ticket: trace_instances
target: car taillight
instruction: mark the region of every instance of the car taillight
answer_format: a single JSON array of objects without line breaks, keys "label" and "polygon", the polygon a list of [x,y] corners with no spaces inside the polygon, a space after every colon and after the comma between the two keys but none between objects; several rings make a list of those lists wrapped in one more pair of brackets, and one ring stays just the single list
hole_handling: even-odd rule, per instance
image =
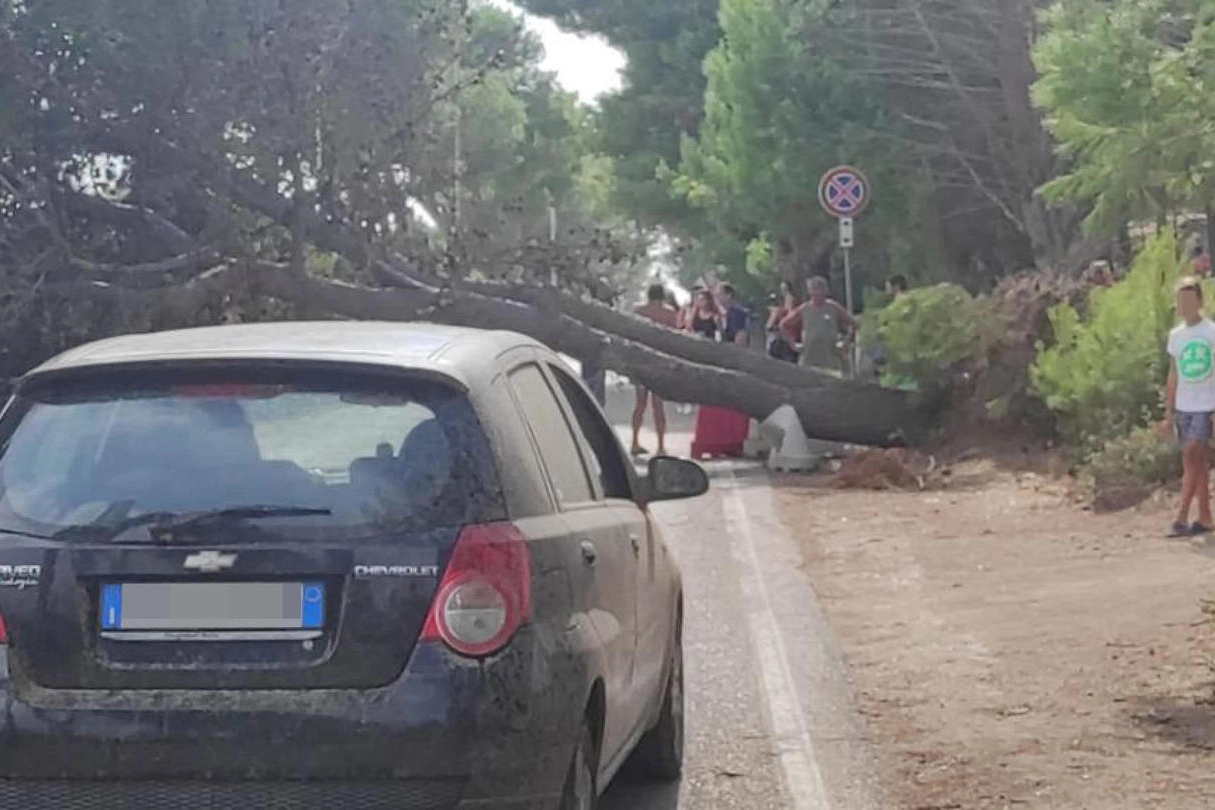
[{"label": "car taillight", "polygon": [[426,641],[440,640],[457,653],[470,657],[484,657],[500,651],[529,617],[531,609],[530,551],[526,537],[512,524],[506,522],[467,526],[461,531],[442,581],[437,591],[421,636]]},{"label": "car taillight", "polygon": [[8,645],[8,632],[6,623],[2,615],[0,615],[0,645]]}]

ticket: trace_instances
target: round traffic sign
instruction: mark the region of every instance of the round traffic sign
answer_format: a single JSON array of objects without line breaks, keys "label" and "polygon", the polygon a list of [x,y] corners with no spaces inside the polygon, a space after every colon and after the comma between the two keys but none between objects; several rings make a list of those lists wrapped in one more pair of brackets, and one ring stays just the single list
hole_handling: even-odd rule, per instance
[{"label": "round traffic sign", "polygon": [[825,210],[830,214],[838,218],[858,216],[867,206],[871,197],[869,184],[864,174],[857,169],[849,166],[837,166],[824,174],[819,184],[819,200]]}]

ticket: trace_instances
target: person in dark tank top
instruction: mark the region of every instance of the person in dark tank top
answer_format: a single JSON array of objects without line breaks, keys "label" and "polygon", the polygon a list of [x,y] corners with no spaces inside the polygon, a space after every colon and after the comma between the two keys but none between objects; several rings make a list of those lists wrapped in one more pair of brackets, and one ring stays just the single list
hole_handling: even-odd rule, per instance
[{"label": "person in dark tank top", "polygon": [[747,333],[749,318],[747,310],[738,303],[736,290],[731,284],[723,284],[721,288],[721,299],[724,310],[723,315],[722,341],[743,346],[747,345]]},{"label": "person in dark tank top", "polygon": [[706,289],[701,289],[697,294],[693,302],[687,325],[689,331],[712,340],[716,340],[721,327],[722,314],[711,292]]}]

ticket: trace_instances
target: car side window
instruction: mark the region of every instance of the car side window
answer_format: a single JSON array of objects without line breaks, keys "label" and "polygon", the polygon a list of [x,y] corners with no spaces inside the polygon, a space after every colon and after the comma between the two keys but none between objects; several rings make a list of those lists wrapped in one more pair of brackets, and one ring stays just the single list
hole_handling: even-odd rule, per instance
[{"label": "car side window", "polygon": [[550,364],[550,370],[559,383],[589,445],[605,497],[632,500],[632,489],[630,480],[618,442],[612,430],[581,386],[573,378],[570,374],[554,364]]},{"label": "car side window", "polygon": [[540,454],[556,492],[558,502],[563,505],[593,501],[594,494],[584,466],[578,444],[554,393],[537,365],[529,363],[515,369],[508,376],[539,449]]}]

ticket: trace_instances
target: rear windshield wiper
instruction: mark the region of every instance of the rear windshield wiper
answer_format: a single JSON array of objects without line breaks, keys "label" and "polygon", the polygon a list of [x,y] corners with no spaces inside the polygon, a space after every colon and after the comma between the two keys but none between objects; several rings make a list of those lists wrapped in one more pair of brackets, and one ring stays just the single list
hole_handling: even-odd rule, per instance
[{"label": "rear windshield wiper", "polygon": [[4,526],[0,526],[0,534],[6,534],[34,539],[45,540],[51,540],[55,538],[48,535],[40,534]]},{"label": "rear windshield wiper", "polygon": [[61,531],[57,536],[61,537],[84,533],[101,532],[110,540],[134,528],[147,525],[153,542],[171,542],[173,533],[180,530],[198,527],[209,523],[230,520],[330,515],[331,509],[293,506],[249,505],[187,513],[155,512],[131,517],[112,525],[102,524],[92,524],[69,527]]}]

